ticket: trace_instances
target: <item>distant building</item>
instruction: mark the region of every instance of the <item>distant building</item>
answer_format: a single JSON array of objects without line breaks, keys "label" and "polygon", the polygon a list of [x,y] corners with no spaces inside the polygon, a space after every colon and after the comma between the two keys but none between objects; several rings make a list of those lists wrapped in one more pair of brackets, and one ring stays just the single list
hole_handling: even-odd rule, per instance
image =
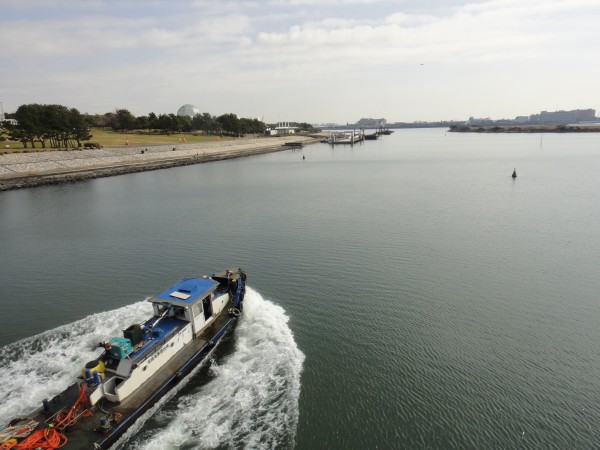
[{"label": "distant building", "polygon": [[316,128],[326,129],[327,128],[337,127],[338,125],[339,124],[329,122],[331,123],[329,123],[313,124],[313,127]]},{"label": "distant building", "polygon": [[[596,121],[595,110],[593,109],[587,109],[583,110],[571,110],[567,111],[563,110],[553,112],[543,111],[537,117],[537,122],[541,124],[570,124],[574,123]],[[535,116],[531,116],[532,119]]]},{"label": "distant building", "polygon": [[494,121],[490,118],[481,118],[469,117],[469,119],[467,123],[470,125],[490,125],[494,124]]},{"label": "distant building", "polygon": [[16,125],[18,124],[17,120],[13,119],[7,119],[5,116],[3,108],[2,102],[0,102],[0,125],[3,123],[7,123],[12,125]]},{"label": "distant building", "polygon": [[362,128],[378,128],[386,126],[387,122],[385,118],[376,119],[370,118],[361,118],[360,120],[356,122],[356,126]]},{"label": "distant building", "polygon": [[576,118],[577,116],[575,111],[567,111],[562,110],[554,112],[541,111],[540,116],[540,123],[545,124],[565,124],[572,123],[576,122]]},{"label": "distant building", "polygon": [[200,114],[200,112],[194,105],[190,104],[186,104],[182,106],[181,106],[177,112],[177,116],[184,116],[193,117],[198,114]]},{"label": "distant building", "polygon": [[597,121],[596,115],[596,111],[593,109],[586,109],[584,110],[576,110],[576,116],[577,122],[593,121]]},{"label": "distant building", "polygon": [[267,128],[266,133],[267,134],[272,135],[293,134],[295,133],[295,127],[291,126],[287,123],[283,122],[285,123],[279,123],[276,127],[272,128]]}]

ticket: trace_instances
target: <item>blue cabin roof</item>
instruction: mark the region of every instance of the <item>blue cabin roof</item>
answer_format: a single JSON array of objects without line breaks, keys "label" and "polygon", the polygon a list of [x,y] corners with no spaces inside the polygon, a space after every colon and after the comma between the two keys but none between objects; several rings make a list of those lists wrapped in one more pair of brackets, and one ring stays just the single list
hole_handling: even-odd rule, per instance
[{"label": "blue cabin roof", "polygon": [[166,301],[178,305],[189,305],[211,293],[217,287],[218,282],[208,278],[186,278],[174,284],[174,285],[153,297],[150,301]]}]

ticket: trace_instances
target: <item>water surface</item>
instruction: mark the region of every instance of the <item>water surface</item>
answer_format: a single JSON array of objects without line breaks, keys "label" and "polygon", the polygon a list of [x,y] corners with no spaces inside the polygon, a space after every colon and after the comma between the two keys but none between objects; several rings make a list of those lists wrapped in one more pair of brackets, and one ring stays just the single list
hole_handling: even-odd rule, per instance
[{"label": "water surface", "polygon": [[[77,351],[85,354],[86,327],[93,336],[118,332],[120,325],[105,325],[106,319],[185,275],[200,274],[238,265],[246,268],[257,305],[276,315],[263,326],[259,314],[245,316],[240,325],[255,326],[253,333],[235,333],[227,347],[125,445],[134,448],[226,448],[239,447],[356,448],[594,448],[600,446],[596,424],[599,418],[598,307],[600,245],[596,236],[600,223],[600,141],[596,134],[510,135],[453,134],[440,130],[404,130],[354,147],[314,145],[298,151],[10,192],[0,194],[1,261],[0,292],[2,296],[0,377],[45,375],[37,369],[43,359],[50,368],[55,355],[69,354],[64,330],[81,330],[66,337],[83,341]],[[198,416],[215,393],[228,388],[259,407],[226,404],[245,420],[230,422],[217,412]],[[52,342],[42,349],[28,346],[47,337]],[[73,354],[70,365],[76,374],[80,358]],[[260,375],[249,379],[245,363]],[[252,361],[252,347],[264,365]],[[0,399],[11,398],[5,389]],[[516,167],[518,179],[509,177]]]}]

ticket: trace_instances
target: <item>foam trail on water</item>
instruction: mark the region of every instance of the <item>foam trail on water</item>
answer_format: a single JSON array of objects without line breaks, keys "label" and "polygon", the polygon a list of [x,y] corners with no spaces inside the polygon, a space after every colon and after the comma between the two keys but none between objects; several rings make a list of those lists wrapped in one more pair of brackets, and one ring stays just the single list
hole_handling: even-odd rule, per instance
[{"label": "foam trail on water", "polygon": [[98,343],[122,334],[122,329],[132,323],[143,321],[152,315],[151,305],[145,301],[114,310],[92,315],[78,321],[8,345],[0,349],[0,428],[12,419],[23,415],[40,407],[42,399],[53,397],[74,382],[87,362],[93,360],[101,354]]},{"label": "foam trail on water", "polygon": [[244,304],[244,311],[235,331],[235,350],[218,364],[213,362],[211,368],[214,378],[191,394],[183,395],[177,399],[177,409],[159,412],[156,418],[164,427],[144,433],[125,446],[148,450],[195,448],[271,448],[293,447],[299,411],[300,378],[304,356],[297,346],[288,323],[289,319],[282,308],[265,299],[255,290],[247,288]]}]

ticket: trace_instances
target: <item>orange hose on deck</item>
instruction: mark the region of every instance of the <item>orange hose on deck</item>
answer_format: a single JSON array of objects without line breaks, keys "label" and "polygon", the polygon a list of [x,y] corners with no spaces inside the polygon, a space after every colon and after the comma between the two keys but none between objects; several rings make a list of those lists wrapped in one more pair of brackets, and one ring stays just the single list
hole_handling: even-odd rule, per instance
[{"label": "orange hose on deck", "polygon": [[68,426],[72,426],[76,423],[79,414],[86,416],[92,415],[89,409],[89,400],[86,394],[84,385],[82,384],[76,401],[69,411],[60,411],[56,416],[56,420],[54,424],[54,427],[61,430]]},{"label": "orange hose on deck", "polygon": [[53,428],[45,428],[47,429],[37,430],[20,443],[8,448],[12,450],[32,450],[36,449],[47,450],[53,450],[64,446],[67,442],[66,436]]},{"label": "orange hose on deck", "polygon": [[17,445],[17,439],[12,438],[0,444],[0,450],[9,450],[13,448],[14,448],[15,445]]},{"label": "orange hose on deck", "polygon": [[55,423],[48,428],[34,431],[26,438],[18,444],[16,440],[10,440],[0,444],[0,450],[54,450],[63,447],[67,442],[67,437],[62,433],[58,431],[75,424],[80,416],[87,416],[91,415],[89,400],[85,391],[85,386],[82,384],[76,401],[68,411],[64,409],[57,414]]}]

